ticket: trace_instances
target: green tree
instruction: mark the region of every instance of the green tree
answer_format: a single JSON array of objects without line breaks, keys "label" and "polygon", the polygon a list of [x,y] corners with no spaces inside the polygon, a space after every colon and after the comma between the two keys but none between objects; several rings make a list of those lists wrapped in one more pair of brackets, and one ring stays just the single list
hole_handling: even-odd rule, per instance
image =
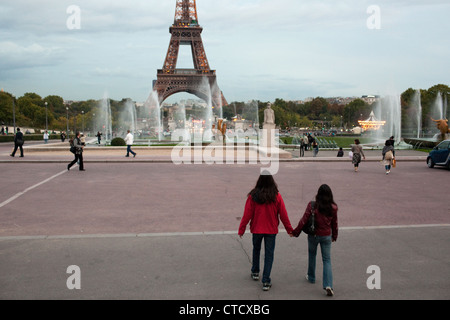
[{"label": "green tree", "polygon": [[44,98],[43,101],[48,103],[48,111],[52,113],[56,118],[62,116],[66,115],[66,108],[65,110],[64,100],[61,96],[51,95]]},{"label": "green tree", "polygon": [[6,124],[4,125],[12,124],[13,122],[13,103],[16,103],[15,99],[12,95],[12,94],[5,92],[0,92],[0,123],[1,125]]},{"label": "green tree", "polygon": [[358,120],[360,120],[364,119],[368,117],[370,113],[370,106],[367,105],[363,100],[359,99],[356,99],[351,102],[345,106],[344,111],[343,119],[344,123],[347,127],[350,127],[358,124]]},{"label": "green tree", "polygon": [[329,105],[327,100],[321,97],[316,97],[311,103],[310,113],[309,115],[312,120],[320,119],[320,115],[322,114],[326,114],[328,110]]}]

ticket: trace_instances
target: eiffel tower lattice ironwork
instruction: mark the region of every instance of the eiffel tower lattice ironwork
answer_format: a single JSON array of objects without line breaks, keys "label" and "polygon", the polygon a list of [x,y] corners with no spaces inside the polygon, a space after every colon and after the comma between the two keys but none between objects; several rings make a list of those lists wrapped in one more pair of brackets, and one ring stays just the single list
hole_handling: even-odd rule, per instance
[{"label": "eiffel tower lattice ironwork", "polygon": [[[206,101],[211,98],[211,102],[214,107],[220,107],[228,104],[225,99],[217,84],[216,75],[216,70],[211,70],[207,59],[201,36],[203,29],[198,23],[196,4],[196,0],[176,0],[176,7],[174,23],[170,28],[171,38],[169,46],[163,67],[157,71],[157,79],[154,83],[153,90],[157,92],[159,103],[161,103],[171,95],[181,92],[187,92],[193,94]],[[177,63],[179,50],[181,45],[191,45],[194,69],[177,69]]]}]

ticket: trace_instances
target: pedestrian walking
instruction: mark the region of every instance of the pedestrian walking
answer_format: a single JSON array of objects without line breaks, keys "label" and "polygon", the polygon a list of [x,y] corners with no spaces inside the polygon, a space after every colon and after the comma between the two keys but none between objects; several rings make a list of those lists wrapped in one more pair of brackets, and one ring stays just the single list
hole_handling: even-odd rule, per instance
[{"label": "pedestrian walking", "polygon": [[328,185],[324,184],[319,187],[315,200],[310,202],[307,206],[303,216],[300,220],[298,225],[293,232],[293,236],[298,237],[312,214],[314,213],[315,229],[314,234],[308,234],[308,269],[306,277],[307,281],[314,284],[316,280],[316,264],[317,248],[320,244],[323,266],[323,271],[322,282],[323,288],[328,296],[334,296],[332,267],[331,260],[331,243],[336,241],[338,236],[338,220],[337,216],[338,208],[334,201],[331,189]]},{"label": "pedestrian walking", "polygon": [[316,157],[319,151],[319,145],[317,141],[315,140],[317,139],[313,139],[312,145],[313,151],[313,157]]},{"label": "pedestrian walking", "polygon": [[382,155],[382,161],[385,167],[386,174],[387,176],[390,172],[393,161],[395,161],[395,151],[392,143],[388,140],[386,140],[384,148],[383,146]]},{"label": "pedestrian walking", "polygon": [[354,166],[355,173],[356,171],[357,173],[362,157],[365,161],[365,156],[363,152],[363,148],[361,144],[360,143],[359,139],[354,139],[355,143],[356,144],[352,145],[351,150],[353,154],[352,159],[352,163]]},{"label": "pedestrian walking", "polygon": [[130,149],[133,144],[134,140],[133,134],[129,131],[131,130],[127,130],[127,134],[125,140],[125,141],[127,145],[127,153],[126,157],[129,157],[130,152],[132,155],[133,153],[133,157],[136,157],[136,153]]},{"label": "pedestrian walking", "polygon": [[309,132],[307,137],[308,141],[308,149],[312,151],[312,147],[311,147],[314,140],[314,139]]},{"label": "pedestrian walking", "polygon": [[85,171],[84,167],[83,158],[83,152],[84,146],[81,141],[80,136],[80,132],[76,132],[76,134],[75,138],[71,139],[71,149],[73,146],[74,150],[74,160],[70,163],[68,164],[67,169],[68,171],[75,163],[79,162],[79,170],[81,171]]},{"label": "pedestrian walking", "polygon": [[308,138],[306,134],[303,134],[303,140],[304,150],[307,151],[308,149],[308,145],[309,141]]},{"label": "pedestrian walking", "polygon": [[299,149],[300,147],[300,152],[299,156],[302,157],[304,157],[305,145],[303,137],[301,136],[299,139],[299,145],[300,143]]},{"label": "pedestrian walking", "polygon": [[392,145],[393,147],[395,143],[395,139],[394,136],[391,136],[387,141],[386,139],[386,143]]},{"label": "pedestrian walking", "polygon": [[98,139],[98,143],[100,146],[101,142],[101,139],[102,133],[98,131],[96,135],[96,136]]},{"label": "pedestrian walking", "polygon": [[62,142],[64,142],[66,138],[66,134],[63,130],[60,135],[61,141]]},{"label": "pedestrian walking", "polygon": [[24,157],[23,151],[23,147],[24,141],[23,134],[20,130],[20,128],[17,128],[17,131],[14,138],[14,149],[11,155],[9,156],[14,157],[18,148],[19,150],[20,148],[20,157]]},{"label": "pedestrian walking", "polygon": [[256,281],[259,280],[260,264],[260,253],[263,239],[265,252],[264,261],[264,267],[262,279],[263,286],[263,290],[267,291],[271,288],[272,284],[270,277],[274,258],[275,242],[278,231],[279,221],[281,220],[288,234],[292,236],[293,229],[288,216],[283,199],[278,190],[278,187],[272,175],[267,172],[263,172],[259,177],[255,187],[248,193],[243,216],[240,223],[238,233],[241,238],[244,234],[248,223],[250,222],[250,231],[252,235],[253,250],[252,259],[251,278]]},{"label": "pedestrian walking", "polygon": [[49,135],[47,131],[45,131],[43,137],[45,144],[47,144],[48,143]]}]

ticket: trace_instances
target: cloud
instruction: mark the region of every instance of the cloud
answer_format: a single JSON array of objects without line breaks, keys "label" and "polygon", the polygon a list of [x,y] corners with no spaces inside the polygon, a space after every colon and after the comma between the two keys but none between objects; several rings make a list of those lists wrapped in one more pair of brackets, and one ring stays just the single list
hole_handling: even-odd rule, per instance
[{"label": "cloud", "polygon": [[63,49],[57,47],[43,47],[42,45],[35,43],[27,46],[23,46],[10,41],[0,42],[0,69],[3,70],[34,67],[49,66],[61,61]]},{"label": "cloud", "polygon": [[138,76],[131,70],[122,67],[106,68],[96,67],[92,73],[93,76],[108,77],[113,77],[118,78],[116,77],[126,78],[130,78]]},{"label": "cloud", "polygon": [[[385,78],[394,76],[400,86],[410,87],[410,83],[419,83],[434,78],[436,83],[448,81],[447,71],[450,67],[447,57],[450,52],[450,46],[446,31],[449,25],[446,15],[450,4],[447,0],[420,1],[416,0],[320,0],[225,0],[221,1],[199,0],[197,4],[200,25],[204,28],[202,38],[210,65],[217,71],[218,83],[225,94],[242,101],[260,96],[265,100],[277,97],[303,98],[307,96],[335,94],[354,95],[377,92],[377,88],[385,83]],[[57,83],[67,93],[61,94],[69,99],[88,99],[93,92],[111,88],[110,92],[140,100],[145,99],[158,70],[163,64],[170,38],[169,29],[173,22],[176,0],[97,0],[93,1],[81,0],[1,0],[0,5],[0,82],[20,73],[21,78],[16,87],[23,85],[29,92],[36,83],[52,92]],[[368,30],[366,22],[368,17],[367,8],[374,4],[381,8],[381,30]],[[81,30],[69,30],[65,24],[70,15],[65,11],[71,4],[80,7]],[[42,72],[53,75],[55,84],[40,83]],[[188,50],[180,53],[180,66],[183,61],[191,63]],[[70,84],[63,88],[64,81],[57,77],[63,74],[70,78]]]},{"label": "cloud", "polygon": [[[2,0],[0,7],[0,26],[3,32],[27,32],[42,37],[58,33],[67,33],[68,31],[66,23],[73,13],[68,13],[66,9],[73,5],[77,6],[80,10],[81,27],[80,32],[85,33],[127,33],[157,28],[166,27],[174,13],[175,4],[170,1],[145,1],[137,0],[129,2],[114,0],[98,0],[94,1],[80,0],[37,0],[33,1],[21,0]],[[170,2],[172,10],[168,10]]]}]

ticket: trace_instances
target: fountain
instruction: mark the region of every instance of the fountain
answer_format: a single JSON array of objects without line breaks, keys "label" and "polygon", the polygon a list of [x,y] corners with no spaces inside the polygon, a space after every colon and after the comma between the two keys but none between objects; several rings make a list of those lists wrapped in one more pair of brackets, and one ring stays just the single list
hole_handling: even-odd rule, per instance
[{"label": "fountain", "polygon": [[421,94],[420,90],[416,90],[412,100],[412,105],[415,110],[416,110],[417,130],[417,139],[420,139],[420,137],[422,130],[422,111],[421,98]]},{"label": "fountain", "polygon": [[444,119],[444,106],[443,102],[442,95],[439,91],[433,104],[432,111],[433,112],[432,117],[435,116],[439,118],[437,119]]},{"label": "fountain", "polygon": [[[442,92],[438,92],[434,101],[431,108],[431,112],[429,118],[432,122],[436,123],[436,126],[439,131],[440,132],[435,134],[432,140],[437,142],[443,140],[448,139],[448,134],[450,132],[448,128],[447,109],[447,96],[443,97],[441,93]],[[437,117],[437,120],[433,119]]]},{"label": "fountain", "polygon": [[[214,107],[214,109],[215,113],[218,118],[223,119],[223,110],[222,99],[216,99],[217,102],[218,100],[220,104],[219,105]],[[212,95],[221,97],[221,93],[216,81],[215,81],[212,86],[210,92],[211,90]]]},{"label": "fountain", "polygon": [[411,146],[407,144],[402,141],[401,124],[401,99],[399,95],[389,95],[382,98],[374,104],[374,108],[373,113],[377,119],[385,119],[385,125],[380,128],[381,129],[375,131],[374,136],[374,143],[370,145],[382,148],[384,144],[385,140],[392,136],[394,137],[395,143],[396,148],[410,148]]},{"label": "fountain", "polygon": [[144,105],[146,113],[148,116],[148,123],[149,129],[154,129],[158,141],[162,140],[163,127],[162,116],[161,106],[159,100],[158,94],[156,91],[152,91]]},{"label": "fountain", "polygon": [[125,133],[128,129],[129,130],[134,134],[136,134],[137,130],[137,122],[136,107],[134,103],[134,102],[129,99],[127,99],[125,103],[123,111],[120,113],[119,120],[119,122],[120,126]]},{"label": "fountain", "polygon": [[102,128],[98,131],[102,132],[106,144],[112,140],[112,119],[110,102],[107,93],[105,92],[103,99],[99,101],[98,108],[98,115],[96,119],[96,128]]},{"label": "fountain", "polygon": [[203,117],[205,122],[204,129],[203,140],[206,140],[206,142],[210,142],[212,138],[213,119],[214,119],[213,115],[212,96],[212,92],[211,87],[209,83],[208,78],[204,77],[203,77],[201,82],[200,89],[202,92],[206,93],[206,101],[205,99],[206,105],[205,112]]},{"label": "fountain", "polygon": [[[442,93],[438,92],[425,118],[425,125],[429,128],[434,127],[433,120],[440,132],[429,138],[425,137],[424,129],[422,127],[422,123],[424,116],[420,90],[417,90],[411,102],[411,106],[417,110],[417,138],[405,138],[405,141],[415,147],[420,147],[433,148],[438,142],[449,138],[448,120],[446,119],[447,109],[447,96],[442,97]],[[438,118],[440,120],[434,120],[434,118]]]}]

